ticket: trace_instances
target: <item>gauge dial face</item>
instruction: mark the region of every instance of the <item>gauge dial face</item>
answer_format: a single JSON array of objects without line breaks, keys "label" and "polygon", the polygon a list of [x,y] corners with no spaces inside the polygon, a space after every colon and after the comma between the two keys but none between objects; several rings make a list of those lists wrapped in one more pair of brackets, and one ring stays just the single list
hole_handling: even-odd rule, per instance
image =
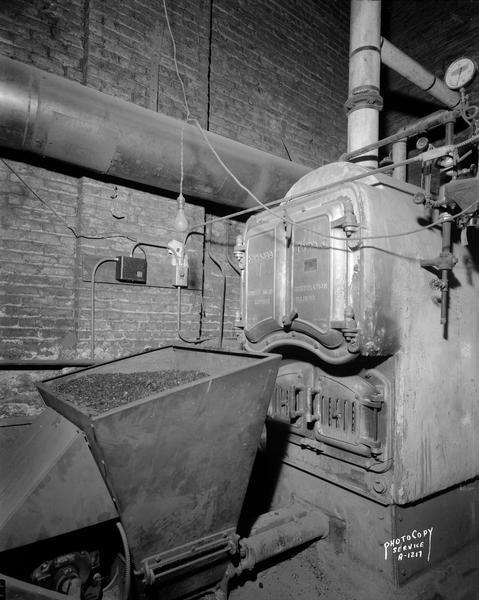
[{"label": "gauge dial face", "polygon": [[456,90],[464,87],[472,81],[477,71],[477,66],[474,60],[467,57],[461,57],[452,62],[447,69],[444,80],[447,86],[451,89]]}]

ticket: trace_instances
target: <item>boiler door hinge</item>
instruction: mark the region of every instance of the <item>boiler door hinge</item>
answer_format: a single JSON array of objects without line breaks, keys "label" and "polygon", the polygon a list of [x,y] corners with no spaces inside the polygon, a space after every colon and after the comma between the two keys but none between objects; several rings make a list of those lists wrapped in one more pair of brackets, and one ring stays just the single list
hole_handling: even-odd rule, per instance
[{"label": "boiler door hinge", "polygon": [[331,227],[336,228],[341,227],[344,231],[348,239],[352,234],[358,230],[359,226],[357,218],[354,211],[353,205],[350,199],[346,196],[342,196],[337,199],[342,201],[344,212],[343,216],[331,222]]}]

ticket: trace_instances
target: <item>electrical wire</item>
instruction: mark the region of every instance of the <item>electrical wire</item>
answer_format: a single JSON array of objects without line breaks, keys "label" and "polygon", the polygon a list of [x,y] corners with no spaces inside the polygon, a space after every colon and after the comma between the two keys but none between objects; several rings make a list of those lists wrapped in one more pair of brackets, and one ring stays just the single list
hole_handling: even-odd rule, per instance
[{"label": "electrical wire", "polygon": [[185,122],[182,127],[181,131],[180,142],[180,177],[179,194],[179,198],[183,198],[183,192],[184,170],[184,131],[187,123]]},{"label": "electrical wire", "polygon": [[[171,28],[166,4],[166,0],[163,0],[164,13],[173,48],[173,59],[177,76],[182,89],[186,114],[186,122],[191,122],[197,127],[207,145],[219,163],[236,184],[248,194],[258,205],[262,209],[270,213],[284,222],[324,238],[341,241],[346,238],[321,233],[294,222],[287,218],[285,214],[280,215],[270,209],[270,205],[290,202],[334,187],[379,173],[389,171],[396,167],[408,165],[421,160],[420,155],[357,175],[345,178],[339,181],[324,185],[302,194],[286,197],[267,204],[260,201],[254,193],[245,186],[227,166],[216,151],[196,117],[191,116],[184,83],[180,74],[177,60],[176,43]],[[404,237],[418,233],[441,224],[441,219],[426,226],[419,228],[395,234],[387,234],[370,236],[348,237],[349,241],[361,241]],[[208,220],[191,228],[204,227],[209,224],[243,215],[259,209],[255,207],[217,218]],[[479,134],[467,140],[455,145],[456,149],[479,140]],[[183,180],[183,134],[185,126],[183,124],[181,143],[181,185]],[[474,206],[474,201],[468,208],[454,216],[459,216]]]},{"label": "electrical wire", "polygon": [[160,244],[156,244],[144,242],[137,242],[133,247],[130,253],[130,257],[133,257],[135,251],[138,247],[142,251],[146,260],[146,253],[143,248],[144,247],[149,247],[161,249],[166,249],[164,250],[170,251],[170,248],[168,246]]},{"label": "electrical wire", "polygon": [[109,262],[118,262],[118,258],[104,258],[106,259],[101,259],[93,266],[91,274],[91,308],[90,306],[91,313],[90,317],[91,323],[90,350],[90,354],[93,362],[95,359],[95,281],[96,273],[99,267],[103,264]]},{"label": "electrical wire", "polygon": [[[395,163],[323,185],[303,193],[286,196],[266,204],[262,202],[242,184],[223,162],[207,138],[198,121],[194,119],[206,142],[223,167],[233,178],[241,188],[248,192],[251,197],[257,202],[258,206],[248,208],[220,217],[213,218],[191,227],[187,237],[195,232],[194,229],[222,221],[245,215],[263,209],[267,211],[277,218],[294,226],[324,238],[333,240],[344,241],[343,237],[329,235],[308,228],[292,221],[282,215],[276,213],[270,208],[285,202],[290,202],[308,197],[323,191],[379,173],[388,171],[395,167],[420,161],[420,156]],[[19,175],[17,171],[2,158],[0,160],[38,200],[62,222],[73,234],[77,238],[94,240],[99,239],[124,238],[137,244],[137,240],[126,235],[120,234],[98,234],[94,236],[77,233],[75,229],[52,207]],[[362,241],[402,237],[419,233],[425,229],[436,227],[441,224],[441,218],[426,226],[408,231],[395,234],[387,234],[372,236],[349,237],[349,241]],[[455,145],[456,149],[479,141],[479,134]],[[454,215],[454,219],[468,212],[477,202],[473,203],[462,211]],[[182,172],[180,184],[182,184],[183,174],[183,155],[181,165]],[[185,125],[181,131],[183,135]]]},{"label": "electrical wire", "polygon": [[[269,212],[277,218],[290,224],[308,231],[311,231],[329,239],[336,239],[344,242],[344,238],[337,237],[319,233],[309,229],[284,217],[271,210],[271,207],[284,203],[288,203],[297,200],[337,187],[346,183],[353,182],[372,175],[388,171],[397,166],[401,166],[413,163],[418,161],[417,156],[389,165],[341,179],[337,181],[331,182],[298,194],[290,194],[266,204],[262,202],[251,192],[249,192],[252,198],[257,202],[258,206],[245,209],[230,214],[205,221],[197,225],[192,226],[191,230],[199,227],[203,227],[210,224],[240,216],[263,209]],[[230,173],[230,171],[220,158],[222,166]],[[232,173],[232,176],[236,179]]]},{"label": "electrical wire", "polygon": [[[245,186],[227,166],[216,151],[197,119],[191,115],[185,88],[179,69],[176,54],[176,43],[171,28],[166,5],[166,0],[162,0],[167,25],[173,47],[173,59],[177,76],[183,92],[186,114],[186,122],[191,122],[197,127],[207,145],[219,163],[236,184],[243,190],[255,201],[259,208],[255,207],[236,212],[225,216],[207,220],[190,228],[190,230],[247,214],[260,208],[270,213],[277,218],[286,223],[324,238],[332,240],[344,241],[344,237],[330,235],[310,229],[291,220],[284,214],[278,214],[269,208],[273,205],[300,199],[323,191],[379,173],[383,173],[394,168],[411,164],[422,160],[420,155],[349,177],[324,185],[300,194],[290,195],[267,204],[263,202],[249,189]],[[361,241],[396,238],[412,235],[439,225],[443,222],[439,219],[426,226],[398,233],[368,236],[348,237],[349,241]],[[183,137],[185,125],[184,124],[181,133],[181,174],[180,185],[182,185],[184,168],[183,159]],[[479,134],[467,140],[455,145],[456,149],[479,140]],[[454,217],[459,216],[474,206],[476,202]]]},{"label": "electrical wire", "polygon": [[131,558],[129,546],[127,536],[122,524],[118,521],[116,524],[122,542],[124,554],[125,564],[125,569],[123,590],[122,591],[121,600],[128,600],[129,595],[130,591],[131,581]]},{"label": "electrical wire", "polygon": [[[271,202],[266,205],[269,208],[285,202],[295,201],[341,185],[345,183],[352,182],[390,169],[396,166],[400,166],[407,161],[400,162],[357,175],[346,178],[321,186],[300,194],[291,195]],[[423,230],[435,227],[441,224],[442,220],[440,218],[428,225],[415,229],[395,234],[387,234],[372,236],[362,236],[346,238],[351,241],[363,241],[394,238],[407,236],[422,232]],[[294,222],[284,218],[284,216],[269,210],[275,217],[305,231],[312,233],[320,237],[333,240],[344,241],[345,237],[334,236],[316,231]],[[260,207],[252,207],[223,216],[208,220],[192,227],[192,229],[221,221],[226,220],[260,210]],[[454,215],[454,219],[468,212],[475,206],[476,202],[474,202],[462,211]],[[415,157],[412,159],[407,159],[408,163],[416,161]],[[463,141],[462,145],[466,145]]]},{"label": "electrical wire", "polygon": [[260,201],[253,192],[246,187],[227,166],[223,161],[211,143],[199,122],[191,113],[188,102],[184,83],[180,73],[177,58],[177,49],[176,44],[169,20],[167,5],[165,0],[163,0],[163,5],[166,22],[173,48],[173,60],[177,77],[180,83],[183,95],[184,104],[186,115],[186,121],[181,130],[180,153],[180,193],[181,195],[184,172],[184,145],[183,141],[184,135],[184,130],[187,123],[193,123],[198,129],[204,140],[219,163],[241,189],[251,196],[254,201],[265,210],[269,210],[266,204]]},{"label": "electrical wire", "polygon": [[191,113],[188,102],[184,83],[179,71],[179,67],[177,59],[177,49],[176,44],[169,20],[167,5],[165,0],[163,0],[163,5],[165,17],[173,49],[173,58],[176,74],[181,86],[186,114],[186,121],[181,130],[180,153],[180,195],[182,192],[182,186],[184,174],[184,130],[187,123],[193,123],[198,129],[204,140],[219,163],[230,177],[234,180],[237,185],[242,189],[264,210],[270,210],[265,203],[261,202],[254,193],[245,186],[227,166],[221,158],[211,143],[199,122]]},{"label": "electrical wire", "polygon": [[[198,344],[210,341],[211,337],[201,337],[202,321],[204,302],[204,278],[201,293],[200,321],[199,326],[199,336],[193,340],[184,337],[181,331],[181,286],[178,286],[177,299],[177,334],[180,340],[189,344]],[[220,264],[212,257],[209,251],[209,257],[220,270],[223,277],[224,283],[223,299],[222,302],[223,306],[222,315],[223,315],[222,319],[224,322],[224,313],[225,291],[226,281]],[[205,232],[191,231],[187,235],[184,242],[185,248],[190,236],[193,235],[199,235],[205,238],[206,236]],[[220,332],[220,347],[223,339],[223,326]]]},{"label": "electrical wire", "polygon": [[193,340],[184,337],[182,333],[181,334],[182,324],[181,316],[182,312],[181,307],[182,303],[181,299],[182,291],[182,287],[177,285],[177,335],[179,339],[185,343],[192,344],[198,344],[203,343],[210,340],[210,338],[204,338],[198,337]]},{"label": "electrical wire", "polygon": [[136,240],[126,235],[121,234],[105,233],[94,235],[79,234],[72,226],[71,227],[61,214],[57,211],[36,192],[22,177],[5,159],[0,158],[0,160],[29,191],[39,201],[52,213],[56,216],[59,221],[78,239],[80,238],[92,240],[102,239],[119,238],[127,239],[133,242],[136,242]]},{"label": "electrical wire", "polygon": [[187,98],[185,86],[181,76],[179,70],[177,59],[177,49],[175,40],[172,31],[169,18],[166,2],[166,0],[163,0],[163,4],[165,17],[167,26],[172,44],[173,48],[173,59],[176,72],[179,81],[182,89],[184,103],[186,111],[186,119],[188,120],[191,115]]}]

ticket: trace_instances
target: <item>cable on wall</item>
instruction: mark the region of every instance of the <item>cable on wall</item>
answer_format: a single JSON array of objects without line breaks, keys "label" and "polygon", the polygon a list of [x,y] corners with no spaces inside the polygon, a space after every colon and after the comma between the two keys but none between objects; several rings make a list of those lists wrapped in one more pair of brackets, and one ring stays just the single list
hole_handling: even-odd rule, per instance
[{"label": "cable on wall", "polygon": [[[299,194],[289,195],[265,204],[257,199],[258,206],[230,213],[224,216],[206,220],[190,227],[187,237],[196,229],[206,227],[207,225],[231,219],[264,209],[275,217],[304,230],[323,238],[335,240],[344,241],[344,238],[321,233],[289,220],[285,215],[279,215],[270,209],[282,203],[296,201],[329,189],[332,189],[345,183],[353,182],[372,175],[389,171],[396,167],[420,161],[418,156],[408,159],[333,182],[329,183]],[[17,171],[2,158],[0,160],[38,200],[62,222],[68,230],[70,230],[77,239],[81,238],[93,240],[99,239],[122,238],[137,243],[136,239],[123,234],[102,234],[94,235],[78,234],[74,228],[68,224],[64,218],[52,207],[19,175]],[[395,234],[353,237],[347,238],[352,241],[365,241],[403,237],[415,234],[442,224],[443,220],[439,219],[419,228]],[[479,134],[454,146],[457,149],[474,142],[479,141]],[[477,202],[473,203],[462,211],[452,216],[456,218],[468,213]],[[224,163],[219,159],[221,164],[230,172]],[[212,148],[211,144],[205,136],[208,145]],[[251,197],[256,198],[250,191]],[[213,153],[218,156],[214,148]]]},{"label": "cable on wall", "polygon": [[177,48],[175,39],[172,31],[167,9],[166,0],[163,0],[163,5],[165,17],[173,49],[173,58],[176,74],[182,90],[184,104],[186,115],[186,122],[183,126],[181,134],[180,157],[180,190],[182,190],[182,185],[184,174],[184,160],[183,156],[184,152],[183,138],[185,125],[190,122],[195,125],[213,154],[219,163],[230,177],[236,182],[238,186],[251,196],[256,203],[264,209],[268,210],[267,206],[258,199],[255,194],[245,186],[227,166],[218,154],[208,138],[204,130],[201,126],[197,118],[192,115],[187,98],[185,85],[181,76],[177,59]]},{"label": "cable on wall", "polygon": [[118,262],[118,258],[105,258],[101,259],[93,266],[91,274],[91,326],[90,349],[90,354],[93,362],[95,358],[95,283],[96,273],[98,269],[102,264],[110,262]]},{"label": "cable on wall", "polygon": [[136,240],[124,234],[105,233],[94,235],[79,234],[58,212],[34,190],[12,166],[4,159],[0,157],[0,160],[29,191],[39,201],[52,213],[56,216],[59,221],[78,239],[80,238],[92,240],[100,239],[119,238],[127,239],[133,242],[136,242]]},{"label": "cable on wall", "polygon": [[[293,202],[339,186],[344,184],[362,179],[378,173],[389,171],[395,167],[413,162],[417,162],[417,156],[413,158],[382,167],[326,184],[305,192],[299,194],[289,195],[279,199],[270,202],[263,206],[275,217],[301,229],[317,235],[323,238],[341,241],[344,241],[344,237],[334,236],[310,229],[304,226],[289,220],[283,215],[278,214],[271,210],[271,207],[288,202]],[[395,234],[383,234],[385,235],[351,237],[347,239],[354,241],[366,241],[371,240],[395,238],[407,236],[422,232],[426,229],[434,228],[442,224],[442,219],[439,219],[427,225],[419,228]],[[218,222],[245,215],[260,210],[260,207],[252,207],[211,219],[195,225],[190,229],[194,229]],[[473,208],[476,202],[474,202],[462,211],[453,215],[455,218],[467,213]],[[465,145],[464,141],[461,145]]]},{"label": "cable on wall", "polygon": [[[266,204],[260,201],[254,193],[246,187],[226,165],[216,151],[197,119],[191,115],[186,93],[185,86],[179,71],[176,52],[176,45],[169,21],[166,0],[162,0],[168,28],[173,47],[173,58],[176,73],[182,89],[186,114],[186,121],[194,124],[198,129],[207,145],[219,163],[230,177],[257,203],[259,207],[286,223],[324,238],[333,240],[344,241],[344,237],[328,235],[308,228],[292,221],[284,214],[280,215],[271,210],[270,206],[295,200],[333,188],[345,183],[355,181],[375,174],[389,171],[396,167],[409,165],[422,159],[418,156],[381,167],[334,182],[321,186],[302,194],[288,196]],[[427,226],[395,234],[388,234],[380,235],[351,237],[347,240],[361,242],[371,240],[397,238],[412,235],[442,224],[442,220],[438,219]],[[229,219],[247,214],[259,209],[255,207],[232,213],[225,216],[207,220],[191,228],[204,227],[209,224]],[[479,134],[455,146],[456,149],[479,139]],[[474,206],[475,201],[472,205],[454,216],[455,218],[467,212]],[[181,157],[181,180],[183,177],[183,157]]]}]

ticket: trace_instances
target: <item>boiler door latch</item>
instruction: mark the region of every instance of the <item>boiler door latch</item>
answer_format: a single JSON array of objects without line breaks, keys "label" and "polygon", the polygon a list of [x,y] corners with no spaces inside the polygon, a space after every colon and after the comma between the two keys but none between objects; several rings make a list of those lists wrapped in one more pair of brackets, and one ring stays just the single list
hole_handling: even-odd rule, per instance
[{"label": "boiler door latch", "polygon": [[330,325],[331,329],[335,329],[341,331],[347,344],[348,351],[351,353],[356,353],[360,351],[360,345],[358,337],[360,330],[357,326],[357,323],[354,317],[354,309],[350,306],[346,306],[344,313],[344,321],[331,321]]},{"label": "boiler door latch", "polygon": [[297,317],[298,319],[298,312],[294,309],[292,309],[289,314],[283,316],[282,318],[282,322],[283,328],[288,331],[291,327],[293,322]]}]

